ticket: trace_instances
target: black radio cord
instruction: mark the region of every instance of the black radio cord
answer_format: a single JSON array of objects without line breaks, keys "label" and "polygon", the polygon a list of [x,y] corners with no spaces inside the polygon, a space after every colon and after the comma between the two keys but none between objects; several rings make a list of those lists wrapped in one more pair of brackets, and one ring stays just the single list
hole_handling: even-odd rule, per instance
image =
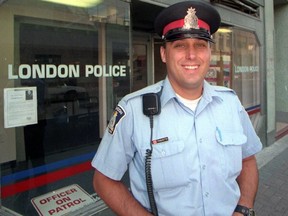
[{"label": "black radio cord", "polygon": [[145,163],[145,167],[146,183],[148,196],[150,204],[151,210],[154,216],[158,216],[158,212],[157,207],[154,196],[153,189],[153,185],[151,171],[151,164],[153,148],[152,144],[153,134],[153,115],[151,115],[149,116],[150,122],[150,127],[151,131],[150,136],[150,149],[146,149]]}]

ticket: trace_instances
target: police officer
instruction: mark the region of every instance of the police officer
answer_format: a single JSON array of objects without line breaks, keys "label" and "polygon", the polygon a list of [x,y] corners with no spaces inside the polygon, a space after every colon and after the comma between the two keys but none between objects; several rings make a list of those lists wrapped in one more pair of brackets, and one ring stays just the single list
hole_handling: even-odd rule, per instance
[{"label": "police officer", "polygon": [[[160,51],[162,60],[167,65],[167,78],[162,81],[126,96],[120,101],[114,112],[92,164],[96,168],[93,182],[95,190],[111,209],[119,215],[158,215],[169,216],[182,215],[209,216],[254,215],[253,206],[258,185],[258,171],[254,155],[261,150],[262,145],[256,134],[248,116],[233,90],[223,87],[210,86],[204,79],[209,67],[211,52],[212,34],[216,32],[220,24],[220,16],[216,9],[209,4],[202,1],[185,1],[173,5],[163,10],[155,20],[155,29],[165,42]],[[131,192],[119,181],[129,167]],[[152,102],[148,100],[148,108],[143,100],[147,94],[152,96]]]}]

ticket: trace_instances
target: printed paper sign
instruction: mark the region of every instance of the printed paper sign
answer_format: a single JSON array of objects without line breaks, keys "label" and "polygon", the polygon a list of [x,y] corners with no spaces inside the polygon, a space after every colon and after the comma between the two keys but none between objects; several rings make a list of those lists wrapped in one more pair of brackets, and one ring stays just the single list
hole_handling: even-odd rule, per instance
[{"label": "printed paper sign", "polygon": [[92,197],[77,184],[71,185],[54,191],[34,198],[31,201],[33,205],[37,211],[40,216],[61,216],[79,209],[95,201]]},{"label": "printed paper sign", "polygon": [[5,88],[4,91],[4,124],[5,128],[8,128],[28,125],[32,124],[36,124],[38,120],[37,117],[37,91],[36,87],[21,87],[19,88]]}]

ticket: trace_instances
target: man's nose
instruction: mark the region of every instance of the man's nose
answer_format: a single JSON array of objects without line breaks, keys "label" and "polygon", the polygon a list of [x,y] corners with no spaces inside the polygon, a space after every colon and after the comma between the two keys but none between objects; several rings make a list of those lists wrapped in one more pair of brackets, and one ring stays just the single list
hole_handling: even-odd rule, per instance
[{"label": "man's nose", "polygon": [[186,53],[186,57],[187,59],[191,59],[195,58],[197,53],[194,47],[192,46],[191,46],[187,48]]}]

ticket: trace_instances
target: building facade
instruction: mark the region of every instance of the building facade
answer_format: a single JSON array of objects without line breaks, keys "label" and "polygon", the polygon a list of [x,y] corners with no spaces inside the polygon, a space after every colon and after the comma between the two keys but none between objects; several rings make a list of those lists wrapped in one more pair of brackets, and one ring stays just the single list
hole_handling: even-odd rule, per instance
[{"label": "building facade", "polygon": [[[117,103],[124,95],[161,80],[165,77],[165,65],[161,63],[159,51],[161,40],[154,32],[153,22],[158,13],[165,7],[179,1],[173,0],[111,0],[69,1],[43,0],[0,0],[0,48],[1,52],[0,65],[0,88],[1,96],[0,105],[0,146],[1,180],[0,213],[11,215],[61,215],[66,214],[113,215],[93,191],[92,182],[93,171],[90,162],[95,153],[111,115]],[[259,136],[265,146],[272,144],[285,130],[287,123],[276,120],[276,105],[278,113],[287,112],[287,101],[281,101],[287,85],[274,73],[274,34],[270,32],[274,27],[274,17],[273,2],[266,0],[239,0],[235,1],[215,0],[205,0],[217,8],[221,15],[222,20],[221,27],[214,37],[216,43],[212,48],[211,67],[205,79],[213,85],[223,85],[235,90],[248,113]],[[278,9],[276,19],[282,20],[285,26],[285,13]],[[285,74],[285,66],[279,64],[276,69]],[[282,83],[278,90],[275,86],[275,79]],[[275,99],[275,92],[279,91],[278,98]],[[128,176],[122,180],[128,183]],[[284,50],[279,50],[280,57]],[[279,32],[285,29],[280,27]]]},{"label": "building facade", "polygon": [[288,9],[288,2],[285,0],[274,0],[274,13],[272,17],[274,17],[274,28],[275,36],[274,40],[275,66],[275,71],[274,73],[276,86],[275,87],[275,93],[276,127],[276,138],[280,138],[287,134],[288,128],[288,89],[287,85],[288,81],[287,70],[287,63],[286,58],[288,50],[288,47],[285,42],[284,42],[288,35],[288,31],[286,29],[288,25],[285,19],[287,19]]}]

